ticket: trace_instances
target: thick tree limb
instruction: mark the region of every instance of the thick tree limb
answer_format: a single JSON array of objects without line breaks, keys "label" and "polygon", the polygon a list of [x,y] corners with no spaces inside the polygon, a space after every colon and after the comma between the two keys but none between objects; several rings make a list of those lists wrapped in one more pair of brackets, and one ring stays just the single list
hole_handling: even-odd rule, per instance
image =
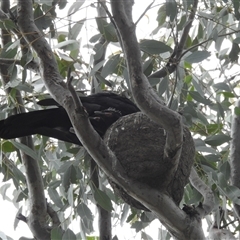
[{"label": "thick tree limb", "polygon": [[130,83],[133,96],[139,108],[151,119],[162,126],[166,130],[167,134],[166,143],[163,157],[172,163],[172,168],[169,175],[169,179],[166,184],[170,181],[177,168],[181,152],[183,138],[182,119],[180,115],[167,107],[165,105],[160,99],[150,85],[150,84],[143,72],[140,51],[135,32],[135,25],[132,19],[132,1],[118,1],[112,0],[112,10],[114,19],[121,35],[121,39],[128,66]]},{"label": "thick tree limb", "polygon": [[[40,167],[36,159],[34,159],[27,155],[23,153],[23,162],[25,167],[27,184],[29,192],[29,205],[30,212],[27,218],[27,223],[29,227],[35,238],[40,240],[45,239],[49,239],[50,235],[49,234],[49,229],[47,223],[47,206],[45,198],[43,181],[42,178]],[[21,143],[33,149],[34,148],[31,136],[20,138]]]},{"label": "thick tree limb", "polygon": [[[111,212],[107,211],[104,209],[98,204],[97,203],[98,215],[98,220],[99,236],[100,240],[111,239],[112,239],[112,223]],[[103,35],[102,35],[98,42],[95,45],[95,49],[96,47],[97,51],[94,57],[93,67],[105,59],[106,51],[108,44],[108,43]],[[92,158],[91,160],[91,164],[90,168],[91,174],[91,178],[96,188],[98,188],[101,186],[99,183],[100,180],[99,169],[96,163]],[[101,0],[103,1],[98,1],[97,12],[98,17],[103,18],[107,17],[106,16],[106,12],[102,6],[106,4],[106,0]],[[100,86],[99,81],[95,75],[94,75],[92,79],[91,90],[91,94],[98,92]],[[102,66],[98,71],[100,74],[102,70]],[[99,52],[101,48],[101,54],[99,57]]]},{"label": "thick tree limb", "polygon": [[213,209],[215,205],[215,200],[214,195],[211,189],[201,180],[197,174],[197,173],[193,167],[190,175],[190,181],[193,187],[196,189],[202,194],[204,198],[204,202],[195,209],[199,214],[200,217],[203,218],[210,213]]}]

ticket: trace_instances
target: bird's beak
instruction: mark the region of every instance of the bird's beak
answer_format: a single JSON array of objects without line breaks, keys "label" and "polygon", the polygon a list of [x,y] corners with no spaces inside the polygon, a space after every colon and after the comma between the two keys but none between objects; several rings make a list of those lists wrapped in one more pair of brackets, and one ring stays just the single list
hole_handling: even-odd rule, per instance
[{"label": "bird's beak", "polygon": [[108,112],[98,111],[94,111],[95,114],[101,116],[110,116],[108,117],[112,116],[112,112]]}]

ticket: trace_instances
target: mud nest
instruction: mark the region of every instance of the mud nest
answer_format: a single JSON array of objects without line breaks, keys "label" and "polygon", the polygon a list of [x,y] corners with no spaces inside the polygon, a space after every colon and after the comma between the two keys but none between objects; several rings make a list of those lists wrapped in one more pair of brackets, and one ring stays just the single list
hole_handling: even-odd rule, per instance
[{"label": "mud nest", "polygon": [[[163,152],[166,138],[166,134],[162,127],[149,119],[148,117],[141,113],[136,113],[121,118],[109,128],[105,135],[104,140],[110,148],[115,154],[130,178],[146,184],[155,189],[162,190],[165,179],[167,179],[168,170],[172,165],[163,161]],[[183,196],[184,187],[188,182],[191,169],[194,160],[195,150],[194,143],[190,132],[187,127],[184,127],[183,143],[181,156],[177,170],[171,179],[172,179],[166,190],[169,195],[178,206]],[[123,200],[132,206],[139,209],[147,210],[143,205],[131,197],[119,186],[113,182],[110,182],[115,192],[117,192]]]}]

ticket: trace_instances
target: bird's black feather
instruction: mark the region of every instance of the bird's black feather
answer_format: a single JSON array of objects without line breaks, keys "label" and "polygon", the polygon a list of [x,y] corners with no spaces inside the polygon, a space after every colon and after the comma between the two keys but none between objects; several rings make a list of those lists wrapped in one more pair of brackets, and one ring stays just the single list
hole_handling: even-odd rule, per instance
[{"label": "bird's black feather", "polygon": [[[31,135],[38,134],[81,145],[81,144],[75,134],[71,131],[72,125],[65,110],[52,99],[47,99],[39,101],[39,105],[46,106],[54,105],[58,108],[53,108],[14,115],[0,121],[0,138],[9,139]],[[102,137],[111,124],[116,121],[119,117],[140,111],[133,102],[126,98],[110,92],[105,92],[86,96],[80,97],[83,105],[89,115],[89,120],[97,132],[101,135]]]}]

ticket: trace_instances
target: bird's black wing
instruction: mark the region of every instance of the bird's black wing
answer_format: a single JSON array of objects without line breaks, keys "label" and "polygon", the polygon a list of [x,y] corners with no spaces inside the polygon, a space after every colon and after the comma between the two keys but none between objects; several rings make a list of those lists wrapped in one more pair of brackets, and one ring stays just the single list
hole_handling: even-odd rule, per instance
[{"label": "bird's black wing", "polygon": [[67,114],[63,108],[53,108],[55,109],[50,109],[35,111],[31,111],[31,112],[13,115],[4,120],[0,120],[0,137],[4,139],[9,139],[21,137],[36,134],[38,134],[50,137],[56,138],[60,140],[74,143],[79,145],[79,141],[75,134],[71,133],[69,130],[72,126]]},{"label": "bird's black wing", "polygon": [[[14,115],[4,120],[0,120],[0,138],[9,139],[31,135],[38,134],[77,144],[81,144],[75,134],[70,131],[72,125],[65,110],[61,107],[48,109]],[[113,93],[100,93],[80,98],[82,99],[83,104],[89,115],[89,118],[91,123],[100,136],[103,136],[108,127],[120,117],[129,114],[139,111],[135,104],[128,99]],[[54,100],[50,100],[46,103],[54,103]]]},{"label": "bird's black wing", "polygon": [[[111,108],[115,109],[121,112],[123,116],[126,115],[140,111],[134,103],[130,100],[117,94],[110,92],[101,92],[103,93],[99,93],[86,96],[80,96],[83,105],[86,109],[90,117],[91,116],[93,115],[95,111],[102,111],[106,109]],[[59,106],[59,104],[53,99],[49,98],[38,101],[40,102],[37,103],[42,106]]]},{"label": "bird's black wing", "polygon": [[100,109],[94,109],[94,111],[101,111],[106,109],[111,108],[115,109],[121,112],[122,116],[126,115],[140,111],[136,105],[130,100],[117,94],[110,92],[101,92],[103,93],[99,93],[87,96],[80,97],[84,107],[86,108],[89,113],[92,113],[92,106],[98,107]]}]

